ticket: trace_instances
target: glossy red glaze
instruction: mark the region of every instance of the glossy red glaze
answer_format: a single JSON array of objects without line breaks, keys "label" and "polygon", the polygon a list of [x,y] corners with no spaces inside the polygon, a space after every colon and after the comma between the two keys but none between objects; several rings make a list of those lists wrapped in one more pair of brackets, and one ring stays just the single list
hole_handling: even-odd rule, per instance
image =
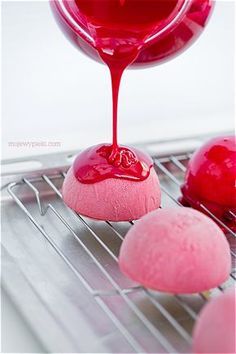
[{"label": "glossy red glaze", "polygon": [[[109,68],[111,74],[113,105],[113,134],[112,145],[103,147],[107,151],[103,157],[99,150],[95,152],[93,148],[80,155],[76,161],[75,170],[76,177],[83,183],[92,183],[107,178],[123,178],[135,180],[143,180],[149,176],[151,163],[146,163],[139,154],[132,153],[126,149],[119,147],[117,135],[117,124],[118,98],[120,82],[123,72],[128,66],[134,63],[147,63],[161,60],[170,56],[186,46],[192,38],[197,36],[204,27],[212,6],[212,0],[101,0],[52,0],[51,4],[56,17],[63,30],[74,43],[92,57],[102,60]],[[119,160],[127,162],[125,167],[121,164],[117,167],[116,162]],[[136,155],[137,160],[134,164],[132,155]],[[106,164],[105,173],[101,167]],[[158,34],[158,39],[154,36]],[[91,163],[95,164],[95,169]],[[145,171],[148,166],[149,170]],[[105,162],[101,159],[101,155]]]},{"label": "glossy red glaze", "polygon": [[[142,66],[155,65],[172,58],[187,48],[197,39],[204,29],[207,23],[213,8],[214,0],[188,0],[189,6],[183,17],[161,36],[141,47],[135,60],[133,61],[132,66]],[[122,22],[125,30],[127,25],[129,29],[135,28],[135,33],[138,25],[139,26],[138,37],[145,40],[143,29],[147,31],[148,37],[150,34],[150,27],[152,31],[159,30],[168,23],[175,13],[177,8],[182,5],[182,1],[154,0],[126,0],[126,7],[122,6],[122,0],[119,8],[117,3],[113,9],[109,7],[91,9],[91,5],[82,10],[91,17],[92,10],[96,12],[99,18],[100,23],[112,22],[109,12],[112,10],[113,18],[117,22],[121,13],[126,15]],[[51,0],[50,4],[57,21],[64,33],[74,45],[90,57],[98,61],[101,61],[100,55],[94,46],[79,29],[75,27],[63,10],[59,0]],[[88,26],[87,19],[79,10],[75,0],[63,0],[63,3],[67,5],[67,10],[79,24],[82,29],[91,35],[93,27]],[[134,31],[123,31],[121,37],[117,36],[113,27],[113,35],[107,36],[108,43],[111,44],[111,37],[114,44],[114,35],[116,35],[116,45],[119,41],[124,45],[124,35],[126,35],[126,44],[134,44],[137,38],[133,36]],[[77,1],[84,7],[83,3],[100,4],[101,2],[97,0],[89,1],[85,0]],[[115,2],[119,3],[119,0],[107,0],[110,4]],[[115,9],[120,8],[119,12],[116,16]],[[140,11],[136,11],[137,5],[138,4]],[[100,12],[104,11],[104,15]],[[107,34],[107,26],[105,30]]]},{"label": "glossy red glaze", "polygon": [[199,150],[195,152],[190,161],[188,166],[184,184],[183,183],[182,190],[183,197],[182,201],[184,205],[188,204],[193,207],[201,210],[200,205],[201,203],[211,211],[216,216],[227,223],[234,228],[236,228],[235,219],[232,215],[227,212],[230,210],[236,214],[236,141],[235,136],[226,136],[224,137],[218,137],[211,140],[202,146]]},{"label": "glossy red glaze", "polygon": [[80,153],[76,159],[73,165],[75,177],[82,183],[93,183],[101,181],[107,178],[119,178],[137,181],[145,180],[150,175],[150,168],[152,167],[153,163],[151,158],[143,152],[133,148],[132,147],[132,152],[129,148],[121,146],[114,149],[112,145],[105,144],[101,144],[89,148]]}]

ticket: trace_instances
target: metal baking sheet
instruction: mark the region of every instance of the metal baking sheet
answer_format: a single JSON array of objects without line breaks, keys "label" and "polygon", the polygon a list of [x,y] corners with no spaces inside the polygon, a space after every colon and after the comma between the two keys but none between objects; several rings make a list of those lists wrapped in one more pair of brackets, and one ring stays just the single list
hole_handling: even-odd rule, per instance
[{"label": "metal baking sheet", "polygon": [[[162,353],[189,353],[191,345],[191,332],[198,313],[209,297],[221,292],[235,283],[235,263],[233,263],[232,273],[228,281],[220,287],[208,293],[176,296],[151,291],[129,280],[120,273],[117,260],[121,243],[132,223],[121,223],[99,222],[78,215],[66,207],[62,201],[60,191],[69,164],[76,152],[70,152],[61,154],[36,157],[42,168],[31,171],[5,172],[2,181],[2,282],[5,289],[44,347],[49,352],[72,352],[129,353],[133,352]],[[145,144],[142,148],[152,153],[162,188],[162,207],[171,206],[179,206],[178,199],[186,165],[193,149],[202,143],[202,138],[191,140]],[[235,235],[228,229],[228,238],[231,245],[233,262],[235,259]],[[10,166],[21,164],[22,160],[5,161]],[[169,152],[172,146],[173,153]]]}]

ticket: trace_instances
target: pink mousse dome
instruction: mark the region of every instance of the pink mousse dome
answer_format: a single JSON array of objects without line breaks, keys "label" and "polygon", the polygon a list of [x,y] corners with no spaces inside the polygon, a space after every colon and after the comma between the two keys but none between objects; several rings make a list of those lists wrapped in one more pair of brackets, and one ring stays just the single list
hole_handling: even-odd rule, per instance
[{"label": "pink mousse dome", "polygon": [[74,174],[73,167],[72,165],[67,174],[63,186],[62,191],[64,202],[72,209],[80,214],[94,219],[114,221],[129,221],[139,219],[140,217],[153,210],[159,208],[161,197],[159,181],[154,169],[152,166],[149,176],[143,181],[132,181],[124,179],[112,178],[108,178],[102,181],[97,182],[93,184],[85,184],[78,181]]},{"label": "pink mousse dome", "polygon": [[204,291],[216,287],[227,279],[230,272],[231,264],[230,249],[224,234],[218,226],[209,218],[198,211],[188,208],[181,207],[177,208],[161,209],[152,212],[145,216],[132,227],[127,234],[120,250],[119,263],[121,271],[130,278],[148,288],[170,293],[195,293]]},{"label": "pink mousse dome", "polygon": [[193,336],[193,351],[195,354],[206,353],[225,353],[223,354],[231,353],[229,354],[236,353],[236,305],[235,288],[234,288],[221,295],[210,300],[200,313],[199,317],[195,325]]}]

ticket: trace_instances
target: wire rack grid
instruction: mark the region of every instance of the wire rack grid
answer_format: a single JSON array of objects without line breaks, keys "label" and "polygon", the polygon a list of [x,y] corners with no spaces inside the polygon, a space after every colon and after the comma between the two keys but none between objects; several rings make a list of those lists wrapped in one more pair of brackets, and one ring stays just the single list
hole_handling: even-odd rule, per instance
[{"label": "wire rack grid", "polygon": [[[8,185],[8,192],[27,218],[31,221],[43,237],[70,270],[91,296],[104,313],[115,326],[130,347],[130,351],[140,353],[149,352],[148,347],[143,339],[137,336],[117,315],[110,304],[118,296],[138,323],[143,326],[159,352],[172,353],[188,352],[191,345],[191,330],[199,312],[187,301],[185,296],[179,295],[173,295],[170,300],[181,309],[183,316],[188,317],[189,327],[185,326],[180,319],[175,316],[155,294],[157,293],[138,285],[123,287],[109,269],[101,261],[92,248],[87,245],[71,224],[70,219],[62,214],[54,205],[45,201],[41,196],[36,183],[41,182],[46,184],[50,191],[56,195],[58,199],[62,199],[60,187],[66,174],[64,170],[52,175],[45,175],[35,178],[24,178],[19,182],[13,182]],[[48,233],[19,196],[17,188],[23,185],[31,190],[37,202],[39,214],[43,217],[50,212],[68,231],[70,236],[74,239],[109,284],[108,290],[95,287],[77,267],[69,257],[65,254],[52,235]],[[154,155],[154,167],[161,176],[160,181],[163,196],[179,207],[178,195],[190,154],[183,154],[159,158]],[[95,244],[100,246],[111,260],[118,273],[118,255],[119,249],[115,250],[96,232],[87,219],[77,214],[73,211],[69,211],[75,219],[85,227]],[[225,230],[231,246],[232,263],[233,265],[229,280],[224,284],[213,290],[211,293],[222,292],[235,282],[235,233],[226,225],[215,217],[205,206],[201,205],[202,209],[220,224]],[[134,297],[141,293],[144,299],[151,304],[154,311],[166,322],[171,333],[170,337],[163,327],[152,321]],[[124,235],[119,230],[119,224],[104,221],[113,237],[117,238],[117,242],[121,245]],[[209,297],[209,293],[196,294],[202,307]],[[127,226],[132,227],[133,221]],[[231,210],[232,217],[236,217]],[[110,301],[108,305],[107,298]]]}]

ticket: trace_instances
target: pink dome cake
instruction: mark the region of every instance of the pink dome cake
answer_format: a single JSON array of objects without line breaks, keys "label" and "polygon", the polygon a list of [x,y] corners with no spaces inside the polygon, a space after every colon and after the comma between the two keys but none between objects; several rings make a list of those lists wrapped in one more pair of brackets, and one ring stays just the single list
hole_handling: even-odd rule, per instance
[{"label": "pink dome cake", "polygon": [[236,304],[235,289],[232,289],[221,295],[210,300],[202,310],[196,323],[193,334],[193,351],[195,354],[206,353],[221,353],[225,354],[230,353],[236,353]]},{"label": "pink dome cake", "polygon": [[226,280],[229,276],[231,265],[230,249],[224,234],[218,226],[209,218],[198,211],[188,208],[181,207],[177,208],[161,209],[149,213],[136,223],[128,232],[122,245],[120,250],[119,261],[120,268],[123,273],[136,282],[141,284],[148,288],[169,293],[195,293],[208,290],[217,286]]},{"label": "pink dome cake", "polygon": [[[94,183],[86,183],[82,183],[76,176],[76,163],[79,164],[83,175],[89,178],[94,173],[93,169],[96,163],[94,156],[94,151],[101,148],[100,145],[86,150],[79,155],[73,166],[69,169],[63,185],[62,191],[64,202],[72,209],[80,214],[94,219],[114,221],[127,221],[136,220],[150,211],[159,208],[161,196],[159,182],[158,178],[153,167],[151,165],[147,178],[140,181],[124,178],[112,178],[107,174],[108,177],[96,180]],[[113,169],[117,167],[109,165],[102,156],[102,161],[103,165],[99,161],[99,170],[109,167]],[[84,169],[83,154],[90,155],[91,164]],[[140,151],[138,155],[144,155]],[[139,150],[135,149],[136,154]],[[119,171],[117,170],[117,176]]]}]

